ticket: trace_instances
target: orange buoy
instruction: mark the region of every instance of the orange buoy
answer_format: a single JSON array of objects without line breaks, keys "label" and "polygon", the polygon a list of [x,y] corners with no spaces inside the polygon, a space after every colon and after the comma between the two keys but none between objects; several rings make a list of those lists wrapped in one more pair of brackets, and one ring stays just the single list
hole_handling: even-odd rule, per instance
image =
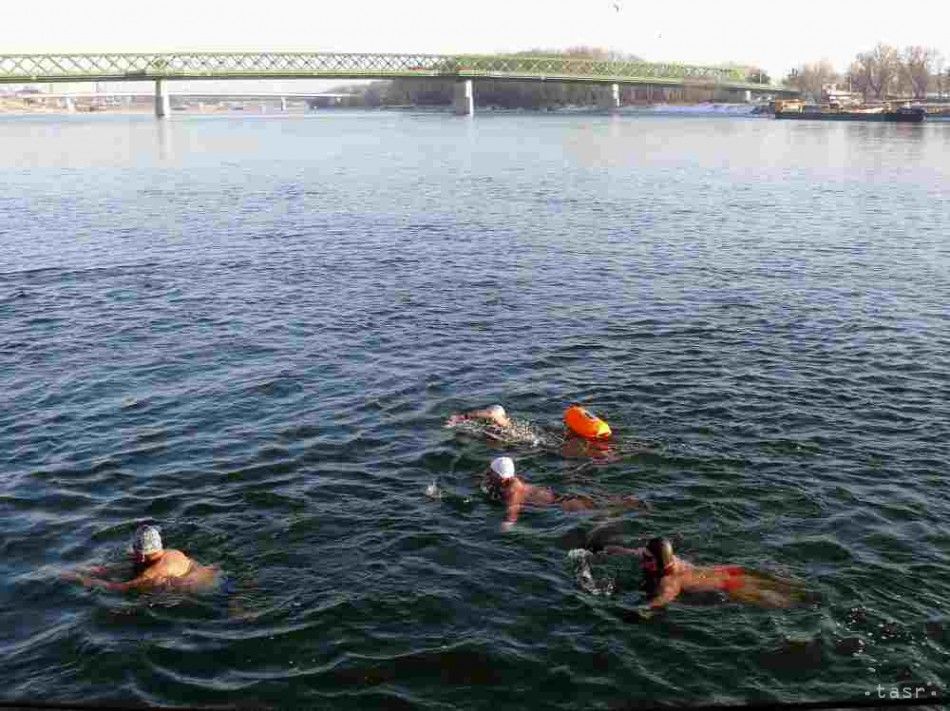
[{"label": "orange buoy", "polygon": [[564,422],[569,431],[578,436],[587,439],[604,439],[610,437],[612,433],[608,424],[582,407],[575,405],[567,408],[564,414]]}]

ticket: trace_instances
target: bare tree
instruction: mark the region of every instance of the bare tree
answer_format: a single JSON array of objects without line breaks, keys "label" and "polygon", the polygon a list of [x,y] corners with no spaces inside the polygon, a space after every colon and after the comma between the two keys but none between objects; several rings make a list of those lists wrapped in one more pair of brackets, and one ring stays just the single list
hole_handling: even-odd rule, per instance
[{"label": "bare tree", "polygon": [[854,89],[861,92],[865,101],[874,90],[874,85],[873,81],[876,69],[875,60],[870,52],[857,54],[851,68],[851,78]]},{"label": "bare tree", "polygon": [[721,68],[735,71],[737,77],[748,83],[765,84],[771,84],[772,80],[769,74],[759,66],[741,63],[727,62],[719,65]]},{"label": "bare tree", "polygon": [[905,49],[902,54],[901,74],[905,84],[911,91],[915,99],[925,99],[932,77],[937,56],[936,50],[919,46],[910,46]]},{"label": "bare tree", "polygon": [[947,80],[950,79],[950,71],[948,71],[948,75],[944,75],[945,59],[939,52],[934,57],[933,67],[934,71],[935,87],[938,94],[938,98],[942,99],[947,87]]},{"label": "bare tree", "polygon": [[610,56],[610,51],[604,48],[587,46],[582,45],[567,48],[561,54],[569,58],[603,60],[607,60]]},{"label": "bare tree", "polygon": [[870,90],[870,76],[867,65],[861,60],[859,54],[859,58],[852,63],[846,75],[849,87],[849,91],[861,93],[864,100],[866,101]]},{"label": "bare tree", "polygon": [[820,100],[825,86],[836,83],[838,76],[830,62],[825,59],[815,63],[809,63],[792,70],[786,79],[786,83],[798,89],[803,93],[809,96],[814,100]]},{"label": "bare tree", "polygon": [[744,68],[746,82],[764,84],[771,84],[771,78],[765,70],[755,66],[749,66]]},{"label": "bare tree", "polygon": [[870,65],[869,80],[869,86],[877,98],[885,98],[900,73],[900,59],[897,49],[883,43],[879,43],[871,52],[859,56],[857,60]]}]

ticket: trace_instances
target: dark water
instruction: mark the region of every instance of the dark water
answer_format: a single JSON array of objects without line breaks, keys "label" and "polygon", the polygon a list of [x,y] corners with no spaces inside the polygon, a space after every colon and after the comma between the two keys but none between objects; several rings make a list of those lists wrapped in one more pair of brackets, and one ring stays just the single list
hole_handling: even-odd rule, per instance
[{"label": "dark water", "polygon": [[[623,700],[722,701],[862,697],[880,684],[947,684],[950,541],[947,469],[950,449],[950,127],[788,123],[757,119],[496,115],[328,114],[293,118],[5,118],[0,126],[0,698],[133,700],[185,704],[240,702],[343,707],[604,707]],[[621,565],[597,570],[632,580],[627,592],[605,599],[582,591],[566,554],[605,516],[529,511],[509,535],[498,531],[504,513],[479,494],[474,477],[499,450],[440,428],[454,409],[502,401],[516,415],[553,426],[572,399],[590,404],[623,437],[660,443],[662,451],[605,464],[511,449],[527,479],[567,491],[639,494],[654,507],[615,518],[630,542],[657,532],[672,535],[687,559],[758,567],[807,581],[809,601],[792,609],[766,610],[718,600],[685,600],[646,625],[627,622],[623,612],[639,603],[635,576]],[[134,526],[145,519],[161,524],[167,544],[228,571],[228,587],[199,597],[127,596],[83,590],[58,579],[71,566],[121,558]],[[435,479],[447,494],[440,502],[424,495]]]}]

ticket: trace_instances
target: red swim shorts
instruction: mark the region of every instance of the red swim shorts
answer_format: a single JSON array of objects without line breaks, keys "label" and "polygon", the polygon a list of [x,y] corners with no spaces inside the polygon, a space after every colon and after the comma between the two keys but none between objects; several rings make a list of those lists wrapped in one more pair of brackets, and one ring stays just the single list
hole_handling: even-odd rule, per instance
[{"label": "red swim shorts", "polygon": [[721,566],[718,570],[724,577],[721,588],[725,591],[730,592],[742,587],[744,581],[745,571],[741,566]]}]

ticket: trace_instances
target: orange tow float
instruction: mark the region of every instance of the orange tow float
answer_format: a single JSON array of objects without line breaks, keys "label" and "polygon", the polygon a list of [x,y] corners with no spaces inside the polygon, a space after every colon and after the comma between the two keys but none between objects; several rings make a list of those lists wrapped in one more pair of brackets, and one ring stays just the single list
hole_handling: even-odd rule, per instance
[{"label": "orange tow float", "polygon": [[577,405],[573,405],[567,408],[564,414],[564,424],[570,432],[585,439],[596,440],[609,438],[612,434],[611,429],[607,423],[594,415],[584,408]]}]

